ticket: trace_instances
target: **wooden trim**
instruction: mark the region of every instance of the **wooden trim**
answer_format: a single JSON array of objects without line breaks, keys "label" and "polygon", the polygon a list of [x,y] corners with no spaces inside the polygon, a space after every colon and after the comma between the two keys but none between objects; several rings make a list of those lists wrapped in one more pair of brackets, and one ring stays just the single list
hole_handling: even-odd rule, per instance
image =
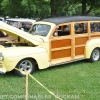
[{"label": "wooden trim", "polygon": [[74,60],[75,54],[75,33],[74,26],[74,22],[72,22],[71,27],[71,35],[72,39],[71,44],[71,59]]},{"label": "wooden trim", "polygon": [[75,38],[82,37],[88,37],[88,33],[84,34],[75,34]]},{"label": "wooden trim", "polygon": [[90,36],[93,36],[100,35],[100,32],[94,32],[90,34],[92,35]]},{"label": "wooden trim", "polygon": [[90,22],[88,20],[88,34],[89,40],[91,37],[91,31],[90,26]]},{"label": "wooden trim", "polygon": [[71,58],[70,57],[67,57],[63,58],[55,59],[51,60],[51,63],[52,65],[59,64],[64,62],[71,61]]},{"label": "wooden trim", "polygon": [[69,47],[64,47],[51,49],[51,51],[54,51],[67,49],[71,49],[71,46],[67,46]]},{"label": "wooden trim", "polygon": [[52,66],[64,64],[73,62],[85,59],[82,55],[81,56],[77,56],[77,58],[73,60],[72,61],[70,57],[68,57],[59,59],[51,60],[51,64],[50,62],[51,65],[49,66]]},{"label": "wooden trim", "polygon": [[75,46],[75,48],[78,47],[83,47],[84,46],[84,48],[86,44],[82,44],[84,45],[80,45]]}]

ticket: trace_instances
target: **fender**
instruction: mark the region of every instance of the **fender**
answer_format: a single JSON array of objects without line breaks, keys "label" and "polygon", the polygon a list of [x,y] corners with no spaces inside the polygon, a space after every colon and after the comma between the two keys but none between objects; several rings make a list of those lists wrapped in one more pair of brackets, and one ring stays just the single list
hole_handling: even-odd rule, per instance
[{"label": "fender", "polygon": [[49,67],[49,63],[48,56],[46,49],[39,47],[15,47],[11,48],[12,47],[8,48],[2,51],[3,57],[4,55],[4,60],[2,61],[2,65],[5,67],[3,67],[6,71],[10,71],[14,69],[18,63],[18,62],[22,60],[22,59],[29,58],[35,59],[38,65],[39,69],[43,69]]},{"label": "fender", "polygon": [[88,58],[86,59],[90,58],[92,51],[96,48],[100,48],[100,38],[93,38],[95,39],[88,40],[87,44],[86,42],[85,51],[85,58]]}]

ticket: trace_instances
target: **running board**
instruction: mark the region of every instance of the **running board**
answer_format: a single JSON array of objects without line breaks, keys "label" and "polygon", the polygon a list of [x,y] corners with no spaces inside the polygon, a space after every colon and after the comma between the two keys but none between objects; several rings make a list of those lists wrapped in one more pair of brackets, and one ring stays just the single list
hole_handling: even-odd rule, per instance
[{"label": "running board", "polygon": [[53,66],[65,64],[74,62],[86,59],[87,58],[83,58],[79,59],[70,61],[63,62],[55,64],[51,64],[51,62],[49,67],[52,67]]}]

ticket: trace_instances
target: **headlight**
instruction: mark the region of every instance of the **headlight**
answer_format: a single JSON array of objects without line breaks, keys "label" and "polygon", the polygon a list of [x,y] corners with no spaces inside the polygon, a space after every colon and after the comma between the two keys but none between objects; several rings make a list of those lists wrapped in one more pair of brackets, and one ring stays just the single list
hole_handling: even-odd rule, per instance
[{"label": "headlight", "polygon": [[0,54],[0,60],[3,60],[4,58],[1,52]]}]

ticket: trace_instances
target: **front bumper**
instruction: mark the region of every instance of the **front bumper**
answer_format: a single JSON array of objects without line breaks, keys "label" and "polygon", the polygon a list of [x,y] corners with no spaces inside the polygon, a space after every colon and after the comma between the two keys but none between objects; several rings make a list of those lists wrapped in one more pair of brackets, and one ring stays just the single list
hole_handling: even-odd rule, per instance
[{"label": "front bumper", "polygon": [[5,74],[6,72],[6,70],[2,67],[2,63],[0,61],[0,74]]},{"label": "front bumper", "polygon": [[3,68],[0,68],[0,74],[5,74],[6,72],[7,71]]}]

